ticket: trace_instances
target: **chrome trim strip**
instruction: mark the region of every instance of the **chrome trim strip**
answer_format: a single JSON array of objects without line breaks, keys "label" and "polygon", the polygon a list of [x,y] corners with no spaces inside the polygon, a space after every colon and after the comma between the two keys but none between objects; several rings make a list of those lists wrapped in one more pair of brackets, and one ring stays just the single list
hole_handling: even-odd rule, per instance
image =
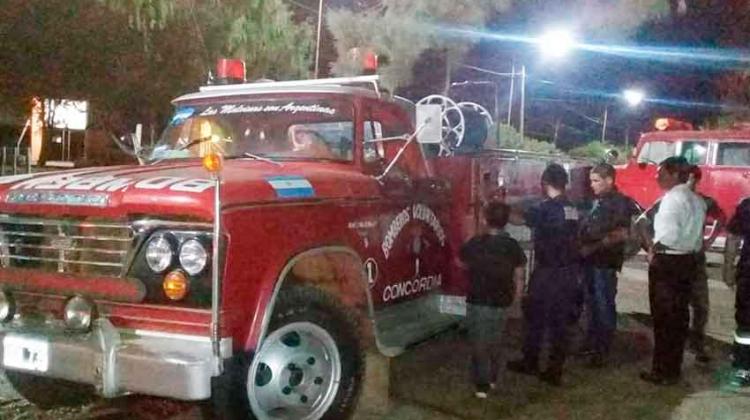
[{"label": "chrome trim strip", "polygon": [[[122,329],[119,331],[127,331],[142,337],[149,337],[173,339],[202,343],[211,343],[211,337],[207,336],[192,335],[188,334],[172,333],[160,331],[144,330],[137,329],[135,330],[128,330]],[[223,358],[231,357],[233,352],[233,341],[232,337],[223,337],[220,341],[221,353]]]},{"label": "chrome trim strip", "polygon": [[[115,237],[101,236],[90,236],[70,235],[66,235],[65,238],[86,240],[107,241],[127,242],[132,240],[132,236],[128,238]],[[3,232],[7,236],[39,237],[46,237],[59,238],[60,234],[50,233],[29,232],[9,231],[7,230]]]},{"label": "chrome trim strip", "polygon": [[59,258],[53,258],[35,257],[25,256],[7,255],[3,253],[0,253],[0,258],[5,258],[28,261],[56,262],[68,264],[92,265],[97,266],[103,266],[120,268],[123,265],[120,263],[111,263],[99,262],[83,260],[70,260]]},{"label": "chrome trim strip", "polygon": [[183,95],[171,101],[173,105],[178,105],[183,102],[201,99],[216,98],[270,94],[288,94],[292,95],[304,93],[307,94],[328,94],[364,97],[376,99],[380,97],[382,99],[374,90],[363,87],[339,86],[331,86],[293,87],[264,89],[266,90],[242,91],[208,92],[199,92]]},{"label": "chrome trim strip", "polygon": [[297,87],[319,86],[324,85],[343,86],[355,84],[372,83],[377,83],[380,79],[378,75],[362,75],[364,76],[342,77],[334,78],[314,79],[279,81],[237,84],[233,85],[216,85],[202,86],[199,88],[200,92],[233,92],[238,90],[245,91],[249,91],[262,90],[270,88]]},{"label": "chrome trim strip", "polygon": [[45,250],[61,250],[75,252],[93,252],[107,254],[118,254],[122,255],[128,252],[127,250],[113,250],[92,248],[88,248],[72,247],[68,248],[49,246],[42,245],[20,244],[15,244],[5,243],[0,240],[0,246],[4,245],[7,246],[12,246],[16,248],[25,248]]},{"label": "chrome trim strip", "polygon": [[128,223],[120,224],[100,223],[83,221],[79,223],[74,220],[62,219],[37,219],[25,217],[17,217],[4,214],[0,214],[0,224],[13,224],[36,225],[52,226],[63,225],[73,226],[87,228],[123,229],[131,229]]},{"label": "chrome trim strip", "polygon": [[213,225],[211,222],[199,222],[177,221],[154,219],[140,219],[132,222],[131,225],[135,230],[149,229],[158,227],[173,228],[177,228],[181,229],[186,228],[191,228],[200,230],[203,229],[211,229]]},{"label": "chrome trim strip", "polygon": [[212,287],[211,306],[211,342],[213,355],[215,359],[217,372],[220,373],[223,371],[223,365],[221,357],[220,337],[221,308],[222,280],[219,272],[220,266],[219,262],[220,252],[221,216],[221,172],[212,172],[212,176],[214,183],[213,218],[212,258],[211,265],[211,283]]}]

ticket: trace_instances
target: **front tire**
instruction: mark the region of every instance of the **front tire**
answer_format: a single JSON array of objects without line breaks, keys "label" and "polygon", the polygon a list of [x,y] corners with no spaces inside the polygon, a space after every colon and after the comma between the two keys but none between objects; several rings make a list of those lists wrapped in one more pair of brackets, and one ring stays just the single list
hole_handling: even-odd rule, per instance
[{"label": "front tire", "polygon": [[[219,415],[219,417],[237,417],[235,413],[240,412],[240,418],[246,418],[252,413],[258,420],[292,419],[298,420],[345,419],[351,416],[359,395],[364,368],[364,357],[358,333],[359,329],[357,314],[334,297],[318,289],[304,286],[290,286],[280,291],[268,329],[268,333],[251,359],[249,355],[240,358],[232,373],[238,373],[230,383],[233,404],[221,404],[225,407],[232,406],[238,408],[233,416]],[[219,401],[223,398],[214,394],[214,408]]]}]

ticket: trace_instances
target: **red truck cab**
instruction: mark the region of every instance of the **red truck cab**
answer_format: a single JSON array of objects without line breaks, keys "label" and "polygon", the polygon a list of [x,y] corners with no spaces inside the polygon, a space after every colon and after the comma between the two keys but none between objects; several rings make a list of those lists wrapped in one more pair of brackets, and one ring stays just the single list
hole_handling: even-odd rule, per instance
[{"label": "red truck cab", "polygon": [[[175,112],[161,140],[143,156],[144,165],[97,168],[0,178],[0,360],[13,385],[30,400],[41,403],[59,379],[90,385],[105,397],[137,393],[188,400],[203,400],[227,393],[239,402],[237,414],[262,418],[343,418],[353,412],[363,379],[365,351],[377,351],[390,356],[460,320],[460,311],[450,306],[466,293],[466,276],[455,261],[461,244],[480,228],[480,209],[489,198],[527,198],[540,196],[539,176],[550,158],[497,149],[439,157],[435,145],[419,141],[414,104],[379,90],[376,75],[356,78],[209,86],[174,100]],[[587,174],[573,161],[565,163],[580,185],[587,184]],[[201,159],[221,154],[221,169],[205,170]],[[236,405],[218,404],[223,411]]]},{"label": "red truck cab", "polygon": [[729,218],[734,213],[737,203],[750,195],[750,131],[745,128],[718,130],[669,130],[665,123],[666,129],[643,134],[626,164],[617,166],[617,184],[621,191],[635,199],[643,207],[648,209],[663,193],[656,183],[656,170],[659,163],[670,156],[684,156],[690,163],[700,166],[702,173],[702,179],[698,186],[698,191],[716,200],[723,211]]}]

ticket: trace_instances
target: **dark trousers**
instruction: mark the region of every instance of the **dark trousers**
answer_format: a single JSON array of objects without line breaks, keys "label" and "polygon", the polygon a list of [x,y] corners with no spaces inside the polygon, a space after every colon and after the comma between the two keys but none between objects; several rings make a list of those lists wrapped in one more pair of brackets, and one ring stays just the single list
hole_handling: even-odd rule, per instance
[{"label": "dark trousers", "polygon": [[578,282],[579,270],[577,266],[558,268],[537,267],[531,276],[526,304],[524,309],[526,334],[523,348],[524,358],[530,365],[537,365],[546,332],[549,336],[551,349],[549,362],[547,367],[550,371],[560,374],[568,351],[569,338],[571,334],[571,330],[577,318],[577,304],[579,293],[579,286]]},{"label": "dark trousers", "polygon": [[689,304],[691,312],[690,339],[691,347],[696,350],[703,351],[705,344],[705,328],[708,322],[709,306],[708,278],[706,270],[706,260],[705,253],[698,254],[697,269],[695,281],[691,289],[690,301]]},{"label": "dark trousers", "polygon": [[480,389],[496,381],[499,368],[500,348],[506,317],[504,308],[469,304],[467,308],[467,321],[468,333],[471,344],[471,366],[472,380]]},{"label": "dark trousers", "polygon": [[750,370],[750,266],[750,262],[741,260],[738,269],[736,285],[735,316],[737,327],[735,332],[733,366],[738,369]]},{"label": "dark trousers", "polygon": [[680,376],[684,349],[688,333],[689,316],[688,305],[692,286],[695,282],[698,266],[695,254],[679,255],[656,254],[649,266],[649,291],[650,305],[654,329],[654,351],[652,365],[652,373],[664,378],[675,379]]},{"label": "dark trousers", "polygon": [[588,315],[588,326],[587,339],[589,348],[601,354],[608,354],[617,324],[617,316],[615,300],[617,291],[617,271],[613,268],[603,268],[591,266],[585,266],[584,271],[587,309]]}]

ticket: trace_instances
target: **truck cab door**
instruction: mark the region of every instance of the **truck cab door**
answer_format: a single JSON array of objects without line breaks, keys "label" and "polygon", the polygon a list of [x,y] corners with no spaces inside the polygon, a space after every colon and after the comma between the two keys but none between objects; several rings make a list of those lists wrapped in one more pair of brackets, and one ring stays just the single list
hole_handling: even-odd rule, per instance
[{"label": "truck cab door", "polygon": [[[727,140],[717,141],[715,146],[716,152],[712,163],[709,167],[709,178],[702,181],[701,191],[715,199],[728,217],[732,216],[738,203],[745,198],[750,197],[750,139],[746,140]],[[704,178],[708,175],[704,172]]]},{"label": "truck cab door", "polygon": [[[434,334],[437,328],[446,326],[439,318],[439,298],[441,287],[448,273],[448,251],[446,235],[447,221],[448,187],[445,181],[428,177],[418,142],[412,141],[405,149],[406,139],[414,132],[410,116],[399,106],[372,100],[363,105],[363,165],[365,172],[377,178],[381,195],[377,204],[380,238],[376,255],[371,256],[378,265],[379,280],[371,289],[379,341],[389,349],[399,349]],[[397,159],[387,172],[384,170]]]}]

